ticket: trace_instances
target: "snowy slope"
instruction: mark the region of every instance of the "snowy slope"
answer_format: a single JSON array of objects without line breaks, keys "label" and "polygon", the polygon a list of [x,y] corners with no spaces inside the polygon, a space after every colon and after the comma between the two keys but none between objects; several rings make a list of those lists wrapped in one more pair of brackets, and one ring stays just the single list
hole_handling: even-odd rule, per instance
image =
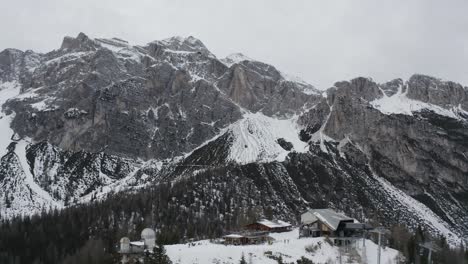
[{"label": "snowy slope", "polygon": [[[238,263],[243,253],[248,263],[251,260],[253,264],[277,264],[276,260],[267,257],[269,251],[274,256],[281,256],[286,263],[294,262],[303,256],[317,263],[339,263],[340,253],[340,248],[332,246],[326,242],[324,238],[304,238],[298,239],[298,230],[296,229],[290,232],[271,234],[275,241],[272,245],[265,244],[259,245],[233,246],[227,246],[219,244],[214,244],[206,240],[195,242],[195,246],[190,246],[187,244],[179,244],[166,246],[167,254],[175,264],[197,264],[216,263],[231,264]],[[363,251],[361,242],[357,243],[356,249],[352,251],[356,252],[361,260],[352,260],[349,255],[341,250],[342,263],[376,263],[377,255],[377,246],[371,240],[366,240],[366,246]],[[381,262],[384,264],[397,263],[395,260],[399,252],[390,248],[382,249]],[[309,246],[314,246],[319,245],[316,251],[311,254],[304,249]]]},{"label": "snowy slope", "polygon": [[459,106],[451,109],[446,109],[436,105],[416,100],[411,99],[407,97],[408,88],[403,93],[403,87],[401,84],[398,89],[397,93],[391,96],[387,96],[385,92],[383,92],[383,97],[374,100],[370,102],[371,105],[383,113],[388,115],[391,114],[396,114],[413,115],[413,112],[424,110],[429,110],[434,112],[437,114],[457,119],[461,118],[459,114],[460,113],[468,114]]},{"label": "snowy slope", "polygon": [[[11,142],[11,138],[14,132],[10,127],[10,123],[12,119],[12,115],[7,115],[2,111],[0,111],[0,157],[7,153],[7,147]],[[0,84],[0,107],[9,99],[14,97],[18,95],[20,90],[21,85],[16,82],[6,82]]]},{"label": "snowy slope", "polygon": [[420,222],[414,224],[420,224],[424,223],[424,226],[431,228],[432,233],[435,233],[444,236],[449,244],[455,247],[460,244],[462,240],[460,236],[451,231],[450,227],[447,222],[443,220],[438,216],[429,208],[425,205],[419,202],[410,196],[395,187],[390,183],[381,177],[375,176],[375,177],[379,182],[382,187],[382,191],[386,193],[390,197],[394,198],[394,201],[398,201],[399,205],[407,210],[419,218]]},{"label": "snowy slope", "polygon": [[308,146],[306,142],[302,142],[299,138],[299,133],[300,129],[297,124],[295,118],[282,120],[266,116],[260,113],[250,113],[244,115],[243,119],[233,124],[229,129],[233,136],[233,140],[228,158],[228,160],[234,161],[243,164],[258,161],[266,162],[271,161],[284,161],[287,155],[290,151],[286,150],[277,143],[277,140],[281,138],[292,144],[293,148],[291,151],[304,152],[308,151]]},{"label": "snowy slope", "polygon": [[26,140],[21,140],[16,144],[15,152],[19,160],[20,165],[24,173],[25,177],[25,182],[32,192],[32,195],[36,196],[40,199],[44,201],[44,203],[48,205],[48,207],[59,208],[63,207],[63,203],[55,200],[51,195],[40,187],[35,181],[32,173],[31,172],[30,165],[27,159],[26,154],[26,150],[28,146],[29,142]]},{"label": "snowy slope", "polygon": [[[15,178],[3,182],[2,190],[7,190],[2,193],[0,202],[2,215],[28,215],[32,212],[39,212],[44,208],[49,208],[62,207],[61,203],[56,201],[35,182],[30,170],[30,166],[26,158],[26,150],[28,142],[24,140],[17,141],[13,140],[14,132],[9,126],[14,114],[8,115],[0,110],[0,157],[10,158],[9,168],[3,170],[12,171],[16,174]],[[15,81],[0,84],[0,106],[4,104],[6,101],[19,95],[21,85]],[[12,142],[16,142],[14,153],[8,153],[7,148]],[[5,200],[10,200],[12,210],[6,210]]]}]

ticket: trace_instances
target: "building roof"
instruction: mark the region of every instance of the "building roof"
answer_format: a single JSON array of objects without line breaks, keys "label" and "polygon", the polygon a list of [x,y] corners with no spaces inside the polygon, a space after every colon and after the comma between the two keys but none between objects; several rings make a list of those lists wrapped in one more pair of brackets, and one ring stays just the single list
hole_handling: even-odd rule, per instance
[{"label": "building roof", "polygon": [[324,223],[334,230],[336,230],[338,227],[341,221],[353,221],[354,223],[354,219],[346,216],[342,214],[338,213],[333,210],[329,209],[311,209],[306,212],[308,212],[312,213],[317,219]]},{"label": "building roof", "polygon": [[231,234],[223,236],[225,238],[240,238],[244,237],[244,236],[237,234]]},{"label": "building roof", "polygon": [[144,242],[142,241],[134,241],[130,242],[131,245],[136,246],[143,247],[144,246]]},{"label": "building roof", "polygon": [[258,224],[260,224],[266,226],[270,228],[278,228],[291,227],[291,224],[288,223],[284,221],[279,220],[277,221],[272,221],[264,219],[261,220],[256,222]]}]

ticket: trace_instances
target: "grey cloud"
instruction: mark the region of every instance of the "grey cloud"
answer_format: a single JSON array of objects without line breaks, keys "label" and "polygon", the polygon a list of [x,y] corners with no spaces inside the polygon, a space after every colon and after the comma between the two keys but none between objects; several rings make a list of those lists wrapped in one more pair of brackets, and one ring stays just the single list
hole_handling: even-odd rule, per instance
[{"label": "grey cloud", "polygon": [[82,31],[93,37],[119,37],[136,44],[141,44],[175,35],[193,35],[203,41],[211,51],[220,58],[234,52],[241,52],[253,58],[273,64],[283,71],[298,76],[320,88],[330,87],[335,81],[361,76],[369,76],[380,82],[399,77],[407,78],[414,73],[423,73],[468,84],[468,17],[465,13],[468,8],[468,2],[463,0],[443,1],[428,0],[358,1],[300,1],[253,0],[222,1],[218,0],[188,1],[175,0],[159,1],[90,0],[70,1],[33,1],[3,1],[0,22],[0,49],[11,47],[45,52],[59,47],[64,35],[75,35]]}]

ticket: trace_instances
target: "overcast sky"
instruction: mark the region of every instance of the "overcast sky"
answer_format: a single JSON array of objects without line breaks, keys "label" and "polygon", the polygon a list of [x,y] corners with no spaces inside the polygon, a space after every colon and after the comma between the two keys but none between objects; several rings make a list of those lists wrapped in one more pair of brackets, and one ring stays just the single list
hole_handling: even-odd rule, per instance
[{"label": "overcast sky", "polygon": [[0,17],[0,50],[11,47],[45,52],[58,48],[65,35],[75,36],[81,31],[92,37],[119,37],[138,45],[176,35],[197,37],[219,58],[234,52],[240,52],[252,58],[272,64],[282,71],[298,76],[321,89],[331,87],[335,81],[366,75],[380,82],[400,77],[406,79],[413,73],[422,73],[459,82],[468,86],[468,0],[438,1],[428,0],[371,0],[313,1],[237,0],[233,1],[211,0],[160,0],[71,0],[14,0],[0,0],[2,11]]}]

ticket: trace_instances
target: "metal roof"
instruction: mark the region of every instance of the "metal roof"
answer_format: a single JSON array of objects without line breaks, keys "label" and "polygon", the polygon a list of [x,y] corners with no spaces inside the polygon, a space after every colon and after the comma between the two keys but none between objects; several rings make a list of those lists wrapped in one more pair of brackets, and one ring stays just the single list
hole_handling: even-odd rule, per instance
[{"label": "metal roof", "polygon": [[316,216],[319,220],[327,225],[335,231],[338,227],[341,221],[353,221],[354,223],[354,219],[346,216],[342,214],[336,212],[330,209],[311,209],[307,211],[309,212]]},{"label": "metal roof", "polygon": [[132,245],[142,247],[145,245],[143,241],[133,241],[129,243]]},{"label": "metal roof", "polygon": [[240,238],[244,237],[244,236],[236,234],[231,234],[223,236],[225,238]]}]

